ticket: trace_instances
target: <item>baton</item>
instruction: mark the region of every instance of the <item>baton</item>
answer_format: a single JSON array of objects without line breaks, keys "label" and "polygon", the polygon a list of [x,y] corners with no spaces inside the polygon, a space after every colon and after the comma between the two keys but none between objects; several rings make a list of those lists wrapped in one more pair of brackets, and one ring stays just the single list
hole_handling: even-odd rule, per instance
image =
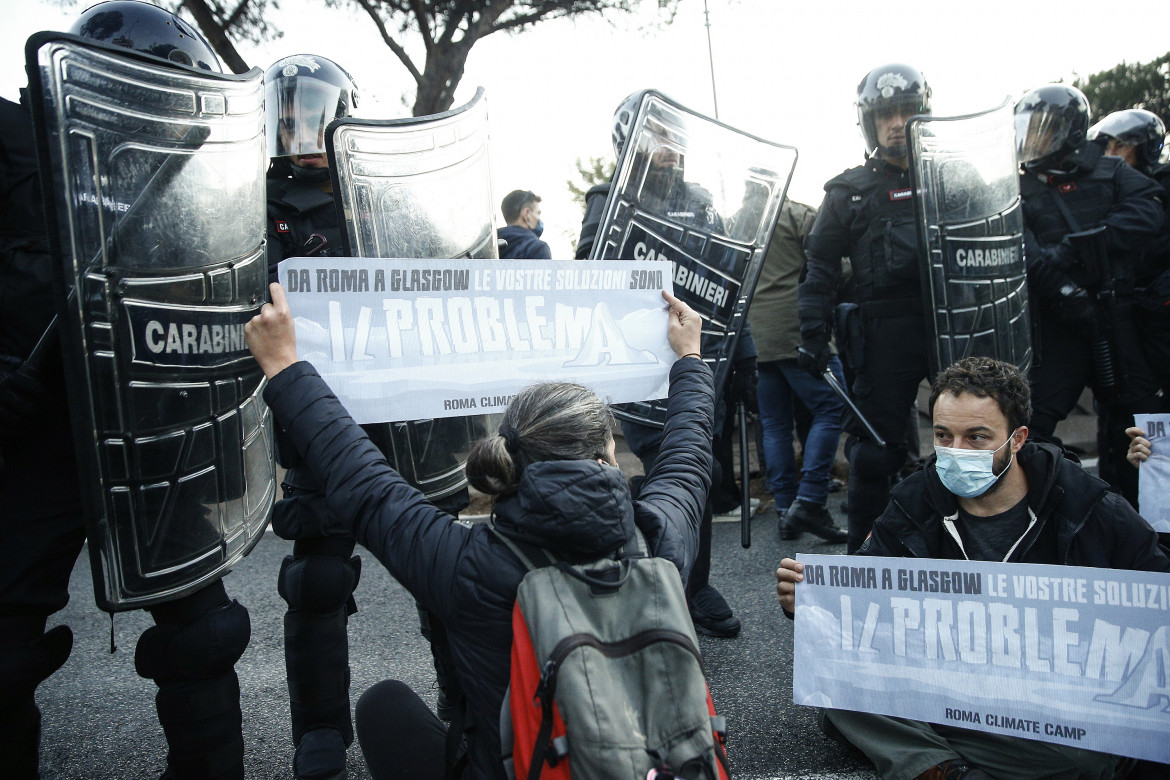
[{"label": "baton", "polygon": [[[886,448],[887,444],[868,420],[858,408],[827,366],[821,376],[841,399],[864,426],[875,442],[882,448]],[[798,347],[798,351],[811,357],[816,357],[803,347]]]},{"label": "baton", "polygon": [[740,438],[741,472],[741,483],[742,487],[741,502],[741,544],[744,549],[750,548],[751,542],[751,526],[749,448],[747,430],[747,417],[745,404],[742,400],[737,403],[737,413]]}]

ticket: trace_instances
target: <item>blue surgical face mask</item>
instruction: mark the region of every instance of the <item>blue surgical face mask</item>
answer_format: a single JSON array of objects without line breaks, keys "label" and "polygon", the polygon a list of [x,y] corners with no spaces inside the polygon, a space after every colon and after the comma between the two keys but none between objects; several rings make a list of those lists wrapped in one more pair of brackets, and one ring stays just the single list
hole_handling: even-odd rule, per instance
[{"label": "blue surgical face mask", "polygon": [[538,218],[537,224],[532,230],[538,238],[542,235],[544,228],[544,224],[542,220]]},{"label": "blue surgical face mask", "polygon": [[994,450],[965,449],[935,446],[936,458],[935,469],[944,486],[952,493],[963,498],[974,498],[984,494],[1008,471],[1014,458],[1010,459],[1007,467],[998,476],[994,472],[994,462],[996,453],[1011,443],[1012,435],[1004,444]]}]

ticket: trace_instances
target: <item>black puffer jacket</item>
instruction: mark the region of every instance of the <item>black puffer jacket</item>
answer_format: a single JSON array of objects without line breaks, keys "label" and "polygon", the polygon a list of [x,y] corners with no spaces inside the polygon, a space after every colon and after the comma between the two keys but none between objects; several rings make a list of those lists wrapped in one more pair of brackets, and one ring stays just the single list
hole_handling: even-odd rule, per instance
[{"label": "black puffer jacket", "polygon": [[[1084,471],[1078,464],[1065,458],[1060,448],[1050,444],[1028,443],[1017,454],[1018,465],[1023,468],[1029,483],[1028,504],[1037,519],[1009,559],[1014,562],[1083,566],[1129,570],[1170,571],[1170,560],[1159,546],[1156,532],[1122,497],[1109,491],[1106,483]],[[857,553],[862,555],[948,559],[962,559],[966,556],[945,529],[942,520],[958,513],[957,498],[943,486],[935,471],[933,455],[920,470],[896,486],[885,512],[875,521],[872,534]]]},{"label": "black puffer jacket", "polygon": [[[485,526],[454,523],[393,471],[309,364],[300,362],[278,374],[266,388],[265,399],[312,471],[322,477],[331,511],[353,525],[355,536],[426,609],[438,615],[448,629],[458,678],[469,702],[471,777],[504,778],[499,739],[499,714],[510,671],[511,611],[525,568]],[[676,563],[685,581],[697,551],[699,519],[709,486],[713,397],[711,371],[700,359],[680,359],[672,368],[667,423],[661,455],[633,502],[623,473],[593,461],[552,461],[535,464],[524,471],[517,494],[496,502],[496,523],[505,534],[559,552],[595,558],[619,550],[638,525],[652,553]]]}]

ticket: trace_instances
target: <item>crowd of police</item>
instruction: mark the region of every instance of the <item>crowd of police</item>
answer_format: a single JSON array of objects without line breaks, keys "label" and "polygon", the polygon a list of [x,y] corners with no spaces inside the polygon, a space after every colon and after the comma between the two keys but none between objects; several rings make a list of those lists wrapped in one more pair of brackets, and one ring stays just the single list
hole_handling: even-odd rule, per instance
[{"label": "crowd of police", "polygon": [[[1117,112],[1092,125],[1087,100],[1072,86],[1050,85],[1029,91],[1015,106],[1032,350],[1033,436],[1050,438],[1088,386],[1098,406],[1100,473],[1136,507],[1137,473],[1123,463],[1134,413],[1170,411],[1170,193],[1170,165],[1159,162],[1166,128],[1156,115],[1139,109]],[[799,350],[780,356],[822,380],[828,370],[844,379],[854,405],[843,418],[848,460],[848,550],[857,551],[918,447],[911,413],[921,380],[930,378],[928,313],[907,149],[907,119],[930,114],[931,90],[920,70],[894,63],[872,70],[858,86],[857,111],[866,147],[866,161],[827,182],[825,200],[792,247],[803,251],[798,292]],[[57,316],[60,281],[55,282],[38,152],[25,99],[19,104],[0,100],[0,502],[4,543],[0,548],[0,738],[6,777],[37,778],[40,719],[34,692],[69,656],[73,636],[65,625],[47,629],[49,617],[66,605],[69,576],[86,536],[84,503],[91,490],[79,481]],[[275,586],[286,603],[285,646],[297,778],[343,777],[346,751],[354,737],[350,714],[347,623],[360,573],[353,534],[329,513],[318,481],[277,438],[278,459],[288,471],[271,519],[275,533],[294,542]],[[249,643],[249,613],[227,593],[218,575],[177,596],[147,606],[156,624],[141,636],[135,654],[137,671],[158,684],[157,712],[169,746],[165,778],[241,778],[244,772],[239,687],[233,667]],[[352,79],[336,62],[299,54],[273,63],[264,77],[270,165],[267,182],[267,264],[271,275],[282,258],[346,253],[322,137],[329,122],[349,115],[359,99]],[[116,0],[85,10],[69,33],[210,72],[223,71],[211,46],[180,17],[142,2]],[[740,625],[708,579],[712,506],[707,503],[689,594],[696,623],[715,635],[734,636]],[[823,509],[827,477],[814,493],[796,495],[793,484],[775,493],[782,535],[807,530],[837,542],[846,537]],[[432,644],[440,689],[440,716],[457,719],[460,705],[442,625],[420,607],[421,628]],[[722,407],[755,403],[756,353],[750,330],[740,333]],[[650,471],[662,430],[622,417],[626,439]],[[590,256],[609,185],[589,192],[578,257]],[[455,517],[469,505],[465,481],[429,493],[434,504]],[[680,212],[720,221],[700,192],[682,184]],[[627,99],[615,115],[615,150],[620,156],[636,106]],[[835,423],[817,432],[820,468],[826,471],[837,441]],[[395,464],[395,431],[371,425],[366,431]],[[767,405],[781,374],[768,374]],[[426,430],[432,442],[443,443],[444,430]]]}]

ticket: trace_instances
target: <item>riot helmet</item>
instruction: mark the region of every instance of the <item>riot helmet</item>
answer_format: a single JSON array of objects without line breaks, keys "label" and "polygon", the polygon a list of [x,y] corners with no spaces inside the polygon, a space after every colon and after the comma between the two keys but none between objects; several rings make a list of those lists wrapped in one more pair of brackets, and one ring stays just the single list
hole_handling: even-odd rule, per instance
[{"label": "riot helmet", "polygon": [[1146,172],[1158,163],[1165,141],[1166,128],[1161,118],[1152,112],[1142,109],[1129,109],[1113,112],[1089,128],[1087,136],[1090,141],[1100,139],[1114,141],[1121,145],[1134,147],[1137,157],[1137,168]]},{"label": "riot helmet", "polygon": [[931,90],[922,73],[915,68],[904,64],[890,63],[871,70],[858,85],[856,104],[858,121],[865,144],[867,157],[879,152],[887,160],[907,157],[907,146],[904,136],[898,141],[885,145],[881,144],[877,122],[877,118],[898,115],[908,118],[912,116],[931,113]]},{"label": "riot helmet", "polygon": [[160,7],[136,0],[110,0],[92,6],[85,10],[69,29],[70,33],[99,42],[123,47],[186,66],[221,73],[223,69],[214,49],[195,27],[177,15]]},{"label": "riot helmet", "polygon": [[1062,84],[1049,84],[1029,91],[1017,103],[1014,110],[1018,162],[1028,171],[1039,171],[1053,169],[1068,156],[1082,148],[1086,142],[1090,115],[1089,103],[1083,93],[1075,87]]},{"label": "riot helmet", "polygon": [[358,90],[351,76],[335,62],[317,55],[301,54],[282,58],[269,67],[265,74],[266,121],[269,157],[286,157],[323,154],[325,150],[325,128],[336,118],[350,116],[358,101]]},{"label": "riot helmet", "polygon": [[639,90],[629,95],[622,101],[614,112],[611,138],[616,157],[620,158],[630,131],[637,114],[638,109],[647,90]]}]

